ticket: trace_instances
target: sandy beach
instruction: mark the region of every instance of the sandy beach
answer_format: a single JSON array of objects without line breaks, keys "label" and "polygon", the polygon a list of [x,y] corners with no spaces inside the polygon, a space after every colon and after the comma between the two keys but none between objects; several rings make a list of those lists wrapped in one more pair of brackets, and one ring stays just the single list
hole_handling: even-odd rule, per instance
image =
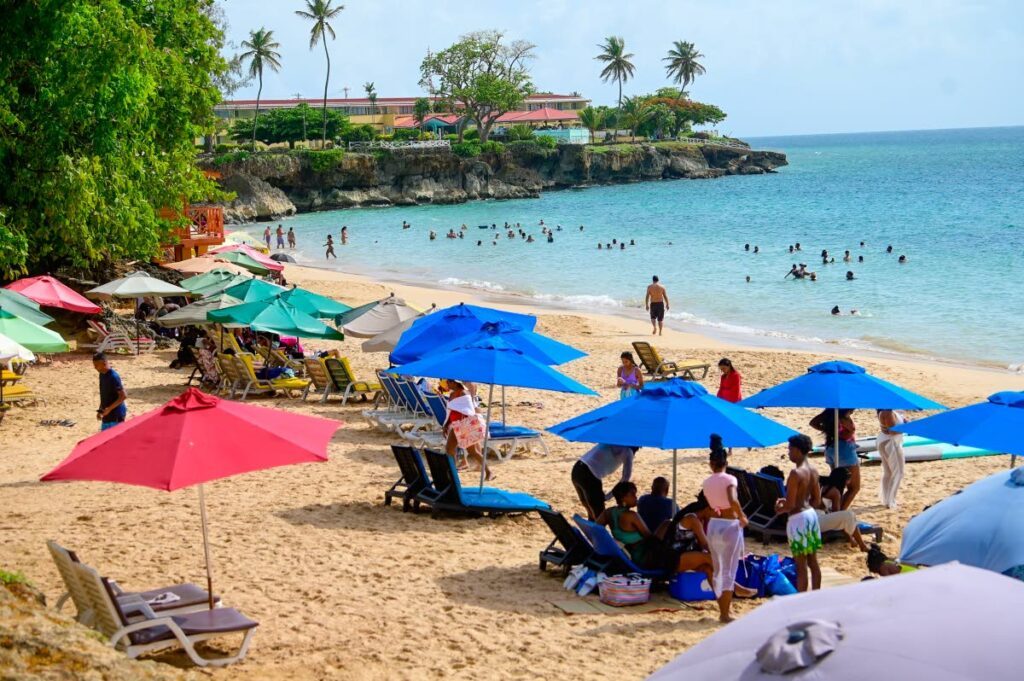
[{"label": "sandy beach", "polygon": [[[392,438],[369,429],[359,414],[368,405],[262,398],[256,404],[343,420],[330,446],[328,463],[281,468],[219,481],[207,486],[216,591],[225,601],[261,623],[248,658],[242,664],[201,674],[223,679],[475,679],[606,678],[640,679],[719,628],[714,603],[650,614],[566,615],[551,602],[573,597],[561,588],[561,578],[538,571],[537,554],[552,538],[538,516],[495,519],[434,518],[383,505],[383,492],[400,476],[389,448]],[[96,432],[97,378],[85,352],[30,370],[26,381],[46,404],[10,411],[1,428],[0,503],[4,507],[0,567],[21,571],[55,603],[63,588],[44,541],[54,538],[127,588],[146,588],[171,582],[203,580],[202,546],[195,490],[166,492],[98,483],[42,484],[37,479],[65,457],[77,441]],[[538,330],[590,353],[562,370],[601,393],[600,398],[508,390],[509,421],[540,429],[614,399],[617,357],[634,340],[649,339],[650,327],[644,320],[501,304],[506,308],[539,314]],[[901,527],[923,507],[1009,464],[1005,456],[908,465],[898,510],[887,510],[878,502],[879,467],[864,467],[862,490],[853,507],[861,519],[885,527],[884,551],[898,554]],[[874,355],[850,358],[871,372],[953,407],[975,402],[998,390],[1024,390],[1024,375],[984,368]],[[747,348],[668,329],[656,344],[666,357],[696,359],[713,364],[728,355],[743,375],[745,395],[795,376],[811,364],[837,357],[796,351]],[[572,464],[588,447],[547,436],[548,457],[538,450],[496,465],[497,486],[532,493],[567,515],[581,511],[569,478]],[[285,273],[289,281],[354,305],[395,293],[419,308],[474,301],[463,292],[378,283],[363,277],[292,266]],[[125,382],[132,416],[153,408],[180,393],[187,373],[168,368],[173,352],[112,360]],[[866,574],[863,555],[840,542],[826,545],[822,564],[856,580]],[[707,472],[706,453],[681,453],[680,501],[692,499]],[[645,490],[654,476],[671,474],[671,452],[640,450],[633,479]],[[386,356],[361,353],[358,338],[338,344],[309,342],[306,347],[341,347],[362,378],[386,364]],[[731,464],[754,469],[771,463],[787,469],[782,447],[734,454]],[[807,434],[812,411],[780,409],[765,413]],[[876,433],[874,412],[855,413],[859,435]],[[785,545],[747,541],[747,551],[786,553]],[[73,418],[74,428],[41,426],[40,419]],[[741,600],[735,609],[741,617],[758,603]],[[171,653],[158,659],[184,666],[184,656]],[[713,393],[718,384],[716,370],[702,383]]]}]

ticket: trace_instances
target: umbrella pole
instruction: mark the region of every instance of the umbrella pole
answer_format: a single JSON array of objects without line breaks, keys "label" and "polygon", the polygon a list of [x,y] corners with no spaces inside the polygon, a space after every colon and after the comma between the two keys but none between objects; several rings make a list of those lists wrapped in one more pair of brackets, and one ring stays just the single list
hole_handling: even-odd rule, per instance
[{"label": "umbrella pole", "polygon": [[505,386],[501,386],[501,391],[502,413],[502,423],[503,427],[507,425],[506,412],[506,405]]},{"label": "umbrella pole", "polygon": [[203,484],[198,484],[198,494],[200,505],[201,519],[204,548],[205,563],[207,579],[207,588],[209,600],[209,610],[214,609],[214,597],[212,583],[212,572],[208,536],[207,517]]},{"label": "umbrella pole", "polygon": [[489,437],[489,427],[491,415],[491,406],[493,399],[493,383],[489,387],[485,425],[485,435],[483,443],[480,483],[480,490],[482,491],[486,475],[487,461],[487,449]]},{"label": "umbrella pole", "polygon": [[139,338],[140,334],[140,322],[138,313],[139,309],[139,299],[136,297],[135,302],[136,334],[136,355],[138,356],[140,353],[140,348],[139,346],[140,342]]},{"label": "umbrella pole", "polygon": [[834,427],[833,460],[838,468],[839,458],[839,408],[834,408]]}]

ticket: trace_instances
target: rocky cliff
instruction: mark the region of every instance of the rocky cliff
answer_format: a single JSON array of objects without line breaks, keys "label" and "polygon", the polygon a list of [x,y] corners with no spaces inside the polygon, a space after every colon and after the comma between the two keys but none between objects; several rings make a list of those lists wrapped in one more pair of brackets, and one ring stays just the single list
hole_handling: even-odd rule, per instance
[{"label": "rocky cliff", "polygon": [[208,160],[207,164],[221,173],[223,187],[237,195],[224,209],[229,222],[265,219],[294,213],[367,205],[413,205],[423,203],[458,203],[476,199],[536,198],[543,190],[675,178],[700,179],[771,172],[787,163],[784,153],[710,144],[661,142],[602,146],[564,145],[551,150],[532,143],[511,143],[500,153],[487,153],[475,158],[461,158],[447,151],[392,151],[372,153],[336,153],[327,159],[309,153],[264,153],[237,159]]}]

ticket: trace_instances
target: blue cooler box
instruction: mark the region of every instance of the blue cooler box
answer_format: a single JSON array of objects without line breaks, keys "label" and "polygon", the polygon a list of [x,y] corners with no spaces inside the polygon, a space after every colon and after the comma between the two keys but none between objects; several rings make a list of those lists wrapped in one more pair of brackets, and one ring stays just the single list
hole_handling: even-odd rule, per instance
[{"label": "blue cooler box", "polygon": [[669,582],[669,592],[672,597],[681,601],[698,601],[715,600],[715,595],[704,572],[688,571],[679,574]]}]

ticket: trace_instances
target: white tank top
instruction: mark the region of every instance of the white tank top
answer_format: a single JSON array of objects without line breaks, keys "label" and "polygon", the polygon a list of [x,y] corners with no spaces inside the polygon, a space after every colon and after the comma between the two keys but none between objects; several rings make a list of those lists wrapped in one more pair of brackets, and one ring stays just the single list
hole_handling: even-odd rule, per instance
[{"label": "white tank top", "polygon": [[[879,445],[885,442],[892,440],[902,443],[903,439],[903,433],[892,434],[888,434],[882,431],[880,431],[877,437],[876,441]],[[895,425],[899,425],[905,423],[905,419],[900,411],[893,410],[893,414],[895,419]]]}]

